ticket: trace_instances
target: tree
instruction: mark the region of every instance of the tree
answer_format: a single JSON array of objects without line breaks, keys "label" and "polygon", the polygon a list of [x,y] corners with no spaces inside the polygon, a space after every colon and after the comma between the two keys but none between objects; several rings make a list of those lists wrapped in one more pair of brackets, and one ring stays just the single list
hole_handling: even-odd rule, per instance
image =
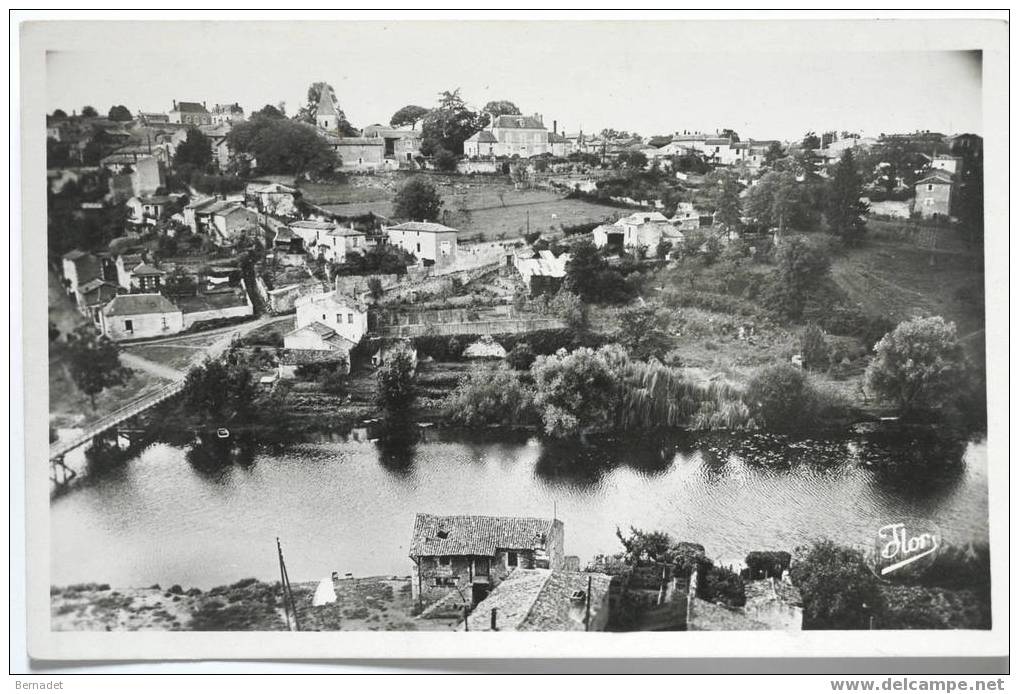
[{"label": "tree", "polygon": [[781,145],[777,142],[772,142],[765,152],[763,160],[764,165],[771,166],[777,161],[785,157],[785,153]]},{"label": "tree", "polygon": [[782,240],[776,254],[776,265],[773,277],[773,303],[777,309],[791,319],[798,319],[802,314],[808,298],[812,292],[822,286],[829,277],[830,269],[830,259],[827,253],[816,244],[801,236],[794,236]]},{"label": "tree", "polygon": [[741,226],[741,204],[740,193],[741,187],[734,172],[723,170],[716,170],[705,179],[705,189],[710,202],[710,208],[714,213],[714,218],[717,224],[728,231],[738,231]]},{"label": "tree", "polygon": [[385,291],[380,278],[376,277],[369,277],[367,285],[369,294],[376,303],[383,297]]},{"label": "tree", "polygon": [[298,120],[312,124],[316,124],[316,116],[323,91],[327,91],[337,114],[337,129],[340,135],[347,137],[357,136],[360,132],[350,124],[340,106],[335,91],[332,86],[325,82],[314,82],[309,87],[307,93],[307,101],[295,117]]},{"label": "tree", "polygon": [[129,109],[128,109],[123,105],[118,105],[111,107],[108,113],[108,119],[116,121],[131,121],[133,117]]},{"label": "tree", "polygon": [[927,318],[916,318],[901,323],[875,345],[875,357],[867,368],[866,381],[869,388],[878,395],[894,402],[903,414],[940,410],[952,404],[955,396],[965,381],[965,364],[963,348],[957,338],[955,324],[936,316]]},{"label": "tree", "polygon": [[611,428],[618,403],[618,380],[607,362],[603,348],[596,352],[589,348],[579,348],[571,353],[538,357],[530,369],[535,385],[535,400],[546,434],[563,439],[583,433],[604,431]]},{"label": "tree", "polygon": [[784,363],[761,368],[754,375],[748,383],[745,398],[755,421],[769,430],[778,431],[795,431],[808,427],[815,419],[816,392],[803,371],[789,364]]},{"label": "tree", "polygon": [[502,115],[521,115],[521,110],[512,102],[504,100],[494,100],[489,102],[482,108],[482,113],[495,118]]},{"label": "tree", "polygon": [[813,211],[814,207],[809,188],[806,183],[797,180],[797,175],[792,171],[773,171],[767,173],[748,190],[744,205],[744,214],[766,227],[777,227],[779,234],[783,234],[787,226],[800,229],[806,229],[812,226],[815,216]]},{"label": "tree", "polygon": [[438,147],[433,153],[433,161],[436,168],[441,171],[450,172],[456,171],[459,158],[456,154],[442,147]]},{"label": "tree", "polygon": [[256,396],[257,388],[251,373],[247,368],[234,364],[229,364],[225,358],[206,360],[203,364],[194,367],[188,372],[182,393],[182,405],[184,410],[190,414],[198,416],[207,421],[224,422],[250,414]]},{"label": "tree", "polygon": [[81,115],[87,118],[95,118],[99,115],[97,111],[92,105],[87,105],[82,108]]},{"label": "tree", "polygon": [[798,548],[790,571],[792,580],[799,588],[803,599],[804,617],[804,629],[867,629],[870,625],[870,618],[882,609],[883,601],[877,580],[867,566],[862,552],[852,548],[840,546],[829,540],[820,540],[807,547]]},{"label": "tree", "polygon": [[632,294],[619,270],[610,266],[602,256],[599,250],[588,238],[571,247],[571,259],[566,263],[564,285],[566,290],[578,296],[586,303],[618,303],[628,300]]},{"label": "tree", "polygon": [[313,128],[293,120],[257,117],[245,122],[236,124],[227,135],[230,148],[240,156],[253,158],[257,161],[258,171],[265,174],[287,174],[317,177],[331,173],[340,162],[335,152],[324,138]]},{"label": "tree", "polygon": [[423,107],[415,105],[408,105],[403,107],[394,113],[390,120],[390,127],[397,128],[408,126],[412,128],[428,114],[429,110]]},{"label": "tree", "polygon": [[831,350],[828,345],[825,332],[818,325],[811,323],[801,331],[799,339],[801,356],[805,367],[812,370],[828,367]]},{"label": "tree", "polygon": [[836,167],[828,187],[825,214],[830,233],[838,237],[847,245],[856,245],[861,240],[866,229],[865,215],[869,209],[867,203],[860,201],[863,194],[863,183],[851,150],[847,149],[843,153]]},{"label": "tree", "polygon": [[513,371],[501,368],[493,370],[481,367],[470,372],[446,400],[447,415],[453,422],[465,426],[485,426],[499,424],[515,424],[533,421],[532,395]]},{"label": "tree", "polygon": [[439,219],[442,204],[441,197],[433,184],[425,178],[419,176],[407,180],[396,193],[393,200],[393,213],[396,218],[423,221]]},{"label": "tree", "polygon": [[257,117],[277,119],[282,119],[286,117],[284,112],[277,107],[270,104],[267,104],[252,114],[253,118]]},{"label": "tree", "polygon": [[54,110],[52,114],[52,118],[57,119],[66,119],[68,114],[63,110],[58,108]]},{"label": "tree", "polygon": [[399,422],[405,419],[413,405],[416,394],[414,384],[414,375],[415,367],[413,358],[408,350],[394,350],[378,370],[376,376],[378,388],[376,402],[385,414],[387,419],[393,422]]},{"label": "tree", "polygon": [[627,349],[632,358],[644,361],[654,358],[661,359],[671,345],[666,331],[670,322],[668,313],[649,304],[623,310],[619,316],[618,342]]},{"label": "tree", "polygon": [[463,142],[479,131],[488,123],[482,115],[470,110],[460,96],[460,89],[440,93],[439,104],[422,119],[422,154],[430,156],[441,147],[459,156],[463,154]]},{"label": "tree", "polygon": [[583,329],[587,324],[587,309],[580,297],[565,288],[561,287],[547,304],[549,312],[564,321],[568,327],[575,329]]},{"label": "tree", "polygon": [[813,131],[809,131],[804,136],[801,142],[802,149],[819,149],[821,146],[821,141],[819,136]]},{"label": "tree", "polygon": [[189,128],[185,140],[177,146],[174,155],[174,167],[180,170],[203,172],[207,170],[212,160],[211,140],[197,128]]},{"label": "tree", "polygon": [[620,155],[617,160],[618,163],[631,169],[638,170],[643,170],[647,165],[648,161],[647,157],[643,152],[637,151],[628,151]]},{"label": "tree", "polygon": [[116,344],[104,336],[97,335],[89,326],[81,326],[67,336],[67,349],[71,377],[78,389],[88,396],[93,410],[95,409],[95,396],[105,389],[125,384],[131,376],[131,370],[121,365],[119,358],[119,349]]}]

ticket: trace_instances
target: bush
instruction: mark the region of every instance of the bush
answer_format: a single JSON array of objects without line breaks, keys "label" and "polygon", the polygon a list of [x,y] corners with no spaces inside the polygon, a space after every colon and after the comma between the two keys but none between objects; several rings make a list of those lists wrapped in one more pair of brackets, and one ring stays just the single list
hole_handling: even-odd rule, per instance
[{"label": "bush", "polygon": [[829,540],[814,542],[811,546],[798,548],[791,569],[791,578],[800,589],[803,600],[805,629],[868,629],[871,615],[879,614],[884,604],[877,580],[866,564],[862,552],[853,548],[840,546]]},{"label": "bush", "polygon": [[826,368],[829,363],[830,351],[824,331],[818,326],[814,324],[810,324],[801,331],[799,339],[800,351],[804,366],[809,369],[816,370]]},{"label": "bush", "polygon": [[534,421],[533,410],[533,394],[523,386],[515,373],[505,369],[492,370],[478,367],[468,374],[446,400],[446,413],[450,420],[463,426],[484,426],[498,424],[511,424],[528,423]]},{"label": "bush", "polygon": [[698,597],[708,602],[721,603],[730,607],[743,607],[746,602],[745,587],[743,581],[738,574],[729,569],[708,564],[702,564],[699,572],[697,589]]},{"label": "bush", "polygon": [[747,387],[746,400],[754,419],[760,427],[775,431],[799,431],[845,415],[845,405],[829,392],[817,390],[803,371],[789,364],[778,364],[759,369],[751,379]]},{"label": "bush", "polygon": [[519,371],[528,371],[536,358],[536,356],[527,342],[522,342],[515,345],[508,353],[506,359],[510,367]]}]

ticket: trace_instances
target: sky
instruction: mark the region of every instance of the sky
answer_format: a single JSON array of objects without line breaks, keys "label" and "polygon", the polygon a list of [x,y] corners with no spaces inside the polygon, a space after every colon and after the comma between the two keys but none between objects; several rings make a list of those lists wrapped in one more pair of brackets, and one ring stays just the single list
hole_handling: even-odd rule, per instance
[{"label": "sky", "polygon": [[318,24],[203,25],[184,36],[166,31],[163,41],[115,41],[102,48],[47,53],[47,109],[79,110],[88,103],[105,113],[112,104],[123,104],[133,111],[169,111],[172,100],[239,103],[248,111],[283,101],[290,115],[305,101],[308,84],[318,80],[332,83],[346,117],[357,127],[386,122],[404,104],[433,105],[439,92],[456,88],[473,109],[491,100],[511,100],[526,114],[541,113],[548,128],[555,119],[559,130],[595,132],[607,127],[650,135],[734,128],[743,139],[799,139],[806,131],[849,130],[867,135],[923,129],[948,133],[982,131],[980,53],[971,51],[870,50],[858,43],[850,50],[809,50],[747,39],[739,22],[710,29],[732,40],[705,42],[687,27],[661,22],[519,23],[515,22]]}]

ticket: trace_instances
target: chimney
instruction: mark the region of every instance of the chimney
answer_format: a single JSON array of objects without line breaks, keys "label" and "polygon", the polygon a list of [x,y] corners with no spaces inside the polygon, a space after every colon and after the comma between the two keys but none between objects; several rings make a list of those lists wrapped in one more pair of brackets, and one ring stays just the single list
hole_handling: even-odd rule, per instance
[{"label": "chimney", "polygon": [[558,133],[557,122],[558,121],[554,119],[553,121],[553,125],[552,132],[554,133]]},{"label": "chimney", "polygon": [[203,106],[203,108],[207,108],[206,103],[207,102],[203,100],[202,104]]},{"label": "chimney", "polygon": [[172,110],[176,110],[177,108],[177,104],[175,98],[172,102]]}]

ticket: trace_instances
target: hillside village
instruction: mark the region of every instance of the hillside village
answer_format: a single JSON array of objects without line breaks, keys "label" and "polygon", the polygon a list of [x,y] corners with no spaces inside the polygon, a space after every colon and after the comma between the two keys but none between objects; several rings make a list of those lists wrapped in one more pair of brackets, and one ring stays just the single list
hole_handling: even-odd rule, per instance
[{"label": "hillside village", "polygon": [[[609,128],[588,133],[502,101],[473,110],[456,91],[443,93],[434,108],[407,106],[386,122],[356,127],[347,121],[333,87],[315,82],[297,115],[276,104],[249,111],[239,104],[169,99],[165,112],[84,109],[47,116],[49,215],[51,444],[58,446],[135,402],[154,402],[153,427],[170,412],[202,436],[234,440],[245,420],[285,427],[347,430],[370,421],[386,438],[411,423],[478,429],[519,426],[554,439],[665,427],[786,432],[804,423],[814,431],[914,412],[871,384],[876,345],[900,324],[937,320],[960,363],[982,366],[982,139],[978,134],[811,132],[795,142],[721,129],[642,136]],[[410,538],[409,578],[386,584],[385,599],[399,602],[397,628],[470,630],[801,629],[804,603],[786,548],[760,547],[742,570],[716,566],[693,541],[582,560],[565,552],[562,520],[458,515],[417,514]],[[361,578],[333,576],[321,601],[309,586],[273,586],[263,628],[289,628],[291,618],[326,628],[366,627],[359,606],[343,601],[366,586]],[[210,595],[155,588],[136,600],[189,606],[172,629],[209,612]],[[613,383],[611,391],[557,392],[575,372]],[[93,586],[58,595],[67,621],[101,590]],[[982,392],[978,381],[944,409],[974,411]],[[222,589],[256,611],[258,583]],[[126,602],[106,616],[115,625],[132,618]],[[183,394],[179,408],[159,394],[171,386]],[[795,393],[771,389],[774,382],[795,385]],[[227,393],[213,408],[208,392]]]}]

